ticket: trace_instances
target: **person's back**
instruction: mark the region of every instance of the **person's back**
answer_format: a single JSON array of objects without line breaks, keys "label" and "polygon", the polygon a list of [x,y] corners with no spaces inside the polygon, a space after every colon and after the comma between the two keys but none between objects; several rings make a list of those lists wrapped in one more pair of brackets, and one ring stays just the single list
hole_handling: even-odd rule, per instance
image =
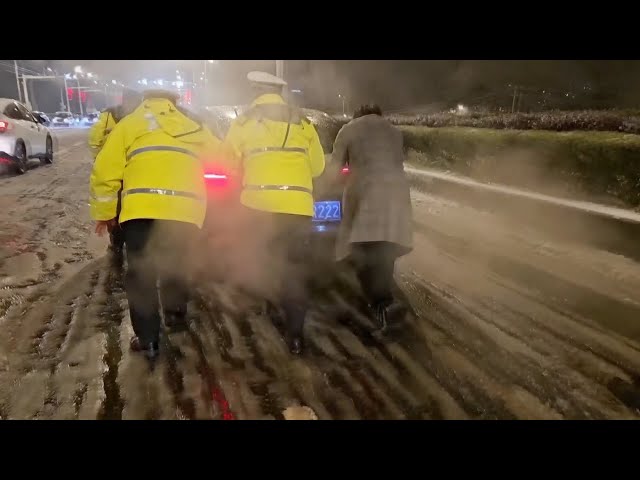
[{"label": "person's back", "polygon": [[404,176],[403,164],[404,160],[403,141],[401,132],[382,117],[377,115],[367,115],[356,119],[344,127],[344,134],[349,142],[349,152],[348,162],[351,170],[359,175],[366,176],[370,175],[397,174]]},{"label": "person's back", "polygon": [[[252,82],[257,95],[249,110],[232,123],[224,142],[236,153],[230,167],[234,171],[243,170],[241,202],[246,208],[242,213],[246,218],[251,237],[243,253],[243,264],[255,265],[250,288],[261,290],[264,296],[280,303],[285,314],[287,329],[287,342],[292,353],[301,354],[304,321],[308,306],[307,278],[304,263],[308,256],[309,235],[314,212],[313,179],[321,175],[325,166],[324,154],[317,132],[309,120],[304,117],[298,109],[288,106],[281,95],[286,82],[265,72],[250,72],[247,79]],[[252,260],[246,255],[255,255]]]},{"label": "person's back", "polygon": [[237,157],[242,158],[243,181],[242,204],[250,208],[262,211],[308,216],[313,216],[313,178],[319,176],[324,169],[324,154],[314,127],[297,109],[288,106],[280,96],[275,94],[265,94],[255,100],[250,109],[233,123],[225,140],[235,150]]},{"label": "person's back", "polygon": [[359,108],[352,121],[341,129],[335,141],[333,153],[334,161],[340,164],[348,164],[351,172],[343,197],[343,221],[340,227],[336,249],[337,260],[350,259],[355,267],[365,294],[381,326],[386,327],[387,308],[393,303],[392,289],[393,271],[396,258],[412,250],[412,217],[409,184],[405,176],[403,166],[404,157],[402,133],[383,118],[380,108],[375,105],[366,105]]},{"label": "person's back", "polygon": [[[97,163],[103,157],[112,159],[124,168],[123,202],[120,222],[138,218],[186,221],[201,226],[204,219],[206,194],[200,152],[214,137],[197,123],[184,115],[169,100],[152,98],[145,101],[131,114],[120,121],[112,134],[117,136],[112,143],[111,135],[98,157]],[[184,195],[164,195],[162,191],[181,192]]]},{"label": "person's back", "polygon": [[151,90],[145,93],[145,100],[135,111],[121,120],[112,131],[96,160],[91,177],[91,215],[98,223],[96,230],[99,234],[106,225],[114,222],[117,214],[118,194],[122,183],[122,210],[119,217],[124,236],[127,255],[127,273],[125,285],[134,334],[130,344],[132,351],[143,351],[152,360],[158,355],[160,320],[157,286],[159,282],[166,327],[184,326],[189,295],[189,257],[190,241],[198,237],[206,212],[206,195],[202,162],[208,156],[220,155],[220,142],[201,123],[181,112],[176,105],[177,97],[176,93]]},{"label": "person's back", "polygon": [[106,109],[101,112],[96,123],[91,126],[88,137],[88,143],[94,157],[96,157],[104,145],[109,134],[118,122],[120,119],[121,106],[114,106]]}]

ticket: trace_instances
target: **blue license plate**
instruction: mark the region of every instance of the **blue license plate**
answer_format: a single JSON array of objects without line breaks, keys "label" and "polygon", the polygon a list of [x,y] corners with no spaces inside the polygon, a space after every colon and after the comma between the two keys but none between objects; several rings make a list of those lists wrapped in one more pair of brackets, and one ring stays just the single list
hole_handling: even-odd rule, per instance
[{"label": "blue license plate", "polygon": [[341,219],[341,201],[321,201],[319,202],[315,202],[314,209],[314,214],[313,221],[318,222],[339,222]]}]

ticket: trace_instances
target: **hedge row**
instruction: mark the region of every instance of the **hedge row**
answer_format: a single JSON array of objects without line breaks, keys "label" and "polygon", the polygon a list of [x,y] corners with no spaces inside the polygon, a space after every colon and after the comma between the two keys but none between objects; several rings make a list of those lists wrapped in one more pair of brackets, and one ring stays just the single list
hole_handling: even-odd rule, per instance
[{"label": "hedge row", "polygon": [[425,115],[404,116],[400,115],[388,115],[389,120],[396,125],[407,125],[433,127],[440,127],[459,126],[477,128],[528,130],[572,131],[605,131],[640,134],[640,111],[551,111],[536,113],[510,113],[496,114],[470,113],[466,115],[460,115],[452,113],[440,113]]},{"label": "hedge row", "polygon": [[556,194],[567,194],[635,208],[640,208],[640,136],[606,132],[575,132],[559,133],[544,131],[522,131],[464,128],[401,127],[405,137],[405,145],[409,150],[409,162],[417,165],[447,170],[485,181],[490,181],[528,188],[541,192]]}]

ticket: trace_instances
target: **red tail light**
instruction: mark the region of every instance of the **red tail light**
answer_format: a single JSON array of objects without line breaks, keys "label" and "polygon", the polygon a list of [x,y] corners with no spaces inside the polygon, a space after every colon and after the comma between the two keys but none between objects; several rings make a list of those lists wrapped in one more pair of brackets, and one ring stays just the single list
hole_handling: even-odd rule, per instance
[{"label": "red tail light", "polygon": [[341,173],[343,174],[347,174],[351,172],[350,171],[349,166],[345,166],[341,169]]},{"label": "red tail light", "polygon": [[8,122],[4,121],[0,121],[0,133],[4,133],[9,130],[11,129],[11,124]]},{"label": "red tail light", "polygon": [[205,173],[204,178],[210,180],[227,180],[227,176],[224,174],[209,173]]},{"label": "red tail light", "polygon": [[217,197],[226,195],[230,187],[230,180],[227,175],[227,174],[220,170],[216,169],[212,169],[204,172],[205,183],[207,186],[210,195]]}]

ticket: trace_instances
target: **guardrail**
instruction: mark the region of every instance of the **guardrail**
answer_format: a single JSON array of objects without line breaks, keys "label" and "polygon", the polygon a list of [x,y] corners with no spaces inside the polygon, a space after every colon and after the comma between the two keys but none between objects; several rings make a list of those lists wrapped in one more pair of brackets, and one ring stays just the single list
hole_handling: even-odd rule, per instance
[{"label": "guardrail", "polygon": [[640,214],[634,211],[592,203],[555,197],[501,185],[481,183],[474,180],[437,171],[406,166],[405,170],[411,184],[415,189],[479,208],[546,232],[554,238],[559,240],[591,245],[612,252],[640,260]]}]

